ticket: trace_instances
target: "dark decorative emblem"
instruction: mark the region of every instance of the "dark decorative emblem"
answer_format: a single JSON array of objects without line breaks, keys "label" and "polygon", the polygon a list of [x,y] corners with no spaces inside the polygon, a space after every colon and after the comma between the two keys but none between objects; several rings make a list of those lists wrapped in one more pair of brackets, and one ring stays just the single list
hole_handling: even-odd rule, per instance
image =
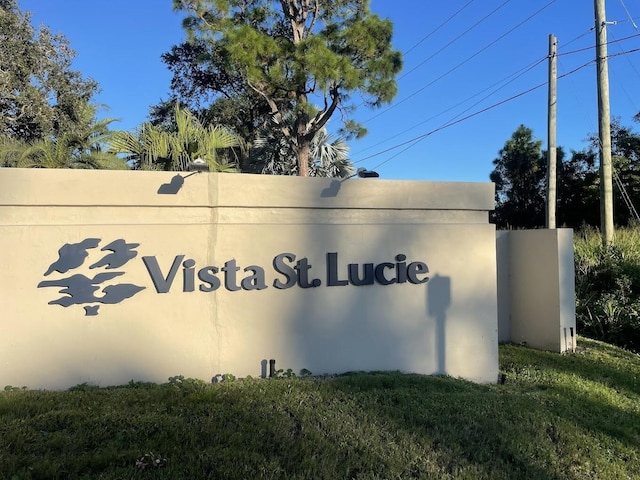
[{"label": "dark decorative emblem", "polygon": [[[101,267],[107,271],[98,271],[93,277],[78,273],[62,278],[42,281],[38,284],[38,288],[47,287],[63,287],[58,290],[63,296],[47,303],[66,307],[73,305],[84,305],[85,316],[97,316],[101,304],[116,304],[133,296],[145,288],[129,283],[110,284],[103,286],[106,282],[126,274],[124,271],[115,271],[137,256],[138,243],[128,243],[124,240],[118,239],[104,246],[100,251],[109,251],[101,259],[92,264],[87,268],[94,269]],[[89,256],[89,250],[97,248],[102,240],[95,238],[88,238],[78,243],[64,245],[58,250],[59,258],[49,266],[43,276],[48,276],[54,272],[65,275],[70,271],[81,267]]]}]

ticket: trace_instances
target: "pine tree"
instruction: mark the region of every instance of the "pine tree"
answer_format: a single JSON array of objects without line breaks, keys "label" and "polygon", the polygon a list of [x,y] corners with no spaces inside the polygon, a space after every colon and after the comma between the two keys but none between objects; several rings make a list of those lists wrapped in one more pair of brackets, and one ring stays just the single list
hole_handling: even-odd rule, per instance
[{"label": "pine tree", "polygon": [[[338,109],[346,116],[353,108],[351,94],[359,93],[364,103],[374,107],[390,102],[397,92],[395,77],[401,67],[401,54],[391,48],[392,24],[369,11],[369,0],[231,0],[174,0],[174,7],[189,14],[183,23],[191,37],[210,48],[223,63],[223,69],[240,78],[268,106],[271,120],[290,144],[296,156],[298,175],[309,176],[309,157],[313,139]],[[361,126],[350,120],[344,120],[343,132],[359,137],[366,132]],[[295,116],[292,128],[283,120],[288,111]]]}]

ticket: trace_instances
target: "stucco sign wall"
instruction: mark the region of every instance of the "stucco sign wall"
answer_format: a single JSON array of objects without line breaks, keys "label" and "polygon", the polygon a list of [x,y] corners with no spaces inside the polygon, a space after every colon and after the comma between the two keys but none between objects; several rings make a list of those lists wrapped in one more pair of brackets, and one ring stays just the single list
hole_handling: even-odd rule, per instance
[{"label": "stucco sign wall", "polygon": [[189,174],[181,173],[1,169],[0,174],[0,246],[7,256],[0,279],[0,385],[25,385],[32,388],[64,388],[83,382],[105,385],[122,384],[132,379],[163,382],[175,374],[207,380],[221,374],[264,376],[268,359],[275,359],[278,368],[307,369],[316,374],[363,370],[396,370],[427,374],[448,374],[482,382],[495,382],[498,370],[495,233],[487,218],[493,203],[493,185],[348,179],[342,180],[224,174]]}]

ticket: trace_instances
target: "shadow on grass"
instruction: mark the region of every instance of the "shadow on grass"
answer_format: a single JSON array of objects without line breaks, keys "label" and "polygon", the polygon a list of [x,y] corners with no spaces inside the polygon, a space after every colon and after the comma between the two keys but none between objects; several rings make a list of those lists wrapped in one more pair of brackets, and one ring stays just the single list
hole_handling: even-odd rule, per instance
[{"label": "shadow on grass", "polygon": [[[438,474],[455,478],[528,478],[551,479],[564,478],[542,459],[551,456],[549,443],[536,424],[535,414],[536,408],[535,402],[529,399],[507,398],[495,387],[477,385],[445,377],[415,377],[413,381],[395,385],[383,376],[359,376],[334,382],[334,387],[352,392],[368,392],[362,395],[362,408],[367,410],[369,414],[381,419],[390,431],[400,430],[424,446],[423,454],[440,464]],[[415,457],[414,462],[414,472],[420,472],[421,457]]]},{"label": "shadow on grass", "polygon": [[[13,478],[154,478],[158,479],[209,478],[340,479],[407,478],[540,479],[639,478],[640,425],[633,374],[639,363],[622,358],[618,367],[605,348],[588,346],[583,356],[561,356],[513,346],[501,346],[503,369],[509,375],[505,386],[475,384],[446,377],[429,377],[388,372],[357,373],[328,378],[249,380],[209,385],[188,381],[160,386],[141,384],[109,389],[80,388],[70,392],[7,392],[0,395],[0,470]],[[150,452],[161,457],[164,465],[152,473],[135,468],[135,460]],[[602,378],[621,383],[620,394]]]}]

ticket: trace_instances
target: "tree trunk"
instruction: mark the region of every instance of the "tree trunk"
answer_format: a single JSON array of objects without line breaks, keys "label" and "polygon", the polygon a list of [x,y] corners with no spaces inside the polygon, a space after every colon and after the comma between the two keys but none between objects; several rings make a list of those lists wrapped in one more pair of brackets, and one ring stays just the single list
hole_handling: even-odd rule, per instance
[{"label": "tree trunk", "polygon": [[299,86],[296,98],[297,107],[299,108],[295,124],[295,145],[294,150],[297,156],[298,176],[309,176],[309,163],[310,147],[313,136],[309,131],[309,116],[306,110],[307,104],[306,85],[304,84]]},{"label": "tree trunk", "polygon": [[301,144],[295,149],[297,157],[298,172],[298,176],[302,176],[306,177],[309,176],[309,164],[310,144],[304,139],[298,138]]}]

